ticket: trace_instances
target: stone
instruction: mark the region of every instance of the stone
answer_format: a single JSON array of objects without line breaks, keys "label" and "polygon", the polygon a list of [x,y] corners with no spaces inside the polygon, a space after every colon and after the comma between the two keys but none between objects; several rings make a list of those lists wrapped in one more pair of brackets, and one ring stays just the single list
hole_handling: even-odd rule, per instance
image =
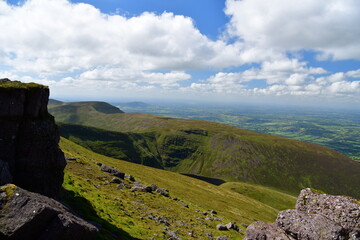
[{"label": "stone", "polygon": [[273,224],[262,222],[263,221],[258,221],[249,225],[246,231],[246,240],[265,240],[272,239],[287,240],[291,240],[295,239],[293,238],[285,233],[286,232],[279,227],[278,227],[276,223],[271,223]]},{"label": "stone", "polygon": [[114,167],[108,166],[104,164],[102,164],[100,170],[111,174],[112,175],[122,179],[124,179],[125,175],[126,174],[120,171]]},{"label": "stone", "polygon": [[[25,189],[43,194],[54,198],[58,193],[63,182],[63,171],[66,165],[66,161],[63,153],[59,148],[58,143],[60,138],[58,130],[53,117],[48,113],[47,106],[49,94],[49,89],[44,86],[32,83],[26,84],[27,83],[13,82],[7,79],[0,81],[0,157],[2,167],[6,166],[1,175],[5,173],[7,177],[1,177],[2,184],[9,183],[13,183]],[[7,162],[4,166],[3,162]],[[11,177],[7,175],[10,173]]]},{"label": "stone", "polygon": [[340,225],[335,222],[330,220],[322,215],[316,214],[307,214],[294,210],[287,210],[279,213],[276,221],[279,226],[288,234],[297,239],[325,239],[334,240],[346,238],[344,234],[343,229]]},{"label": "stone", "polygon": [[312,190],[310,188],[306,188],[301,191],[296,204],[296,209],[301,212],[315,214],[320,214],[341,225],[346,231],[350,231],[352,229],[360,229],[360,206],[355,199],[349,197],[341,196],[335,196],[326,194],[322,194]]},{"label": "stone", "polygon": [[218,224],[217,223],[216,229],[221,231],[225,231],[228,230],[227,226],[226,225]]},{"label": "stone", "polygon": [[292,239],[307,240],[312,239],[316,240],[329,239],[329,240],[360,239],[360,205],[358,200],[349,197],[341,196],[336,196],[320,193],[317,191],[308,188],[302,190],[297,200],[296,209],[286,210],[279,213],[275,223],[270,224],[261,222],[256,222],[247,227],[245,239]]},{"label": "stone", "polygon": [[166,189],[158,188],[155,190],[155,192],[160,194],[161,195],[165,197],[170,197],[169,193]]},{"label": "stone", "polygon": [[35,193],[30,192],[11,184],[0,187],[0,239],[50,239],[55,240],[68,239],[87,240],[96,239],[98,229],[93,225],[81,219],[69,212],[67,208],[60,203],[48,197]]},{"label": "stone", "polygon": [[235,224],[237,223],[229,222],[231,223],[226,224],[226,226],[228,230],[232,229],[236,231],[239,231],[239,227]]},{"label": "stone", "polygon": [[210,213],[214,215],[216,215],[218,213],[214,210],[209,210]]},{"label": "stone", "polygon": [[129,175],[125,174],[125,178],[129,179],[130,181],[135,182],[135,178],[131,175]]},{"label": "stone", "polygon": [[182,240],[182,238],[181,238],[177,235],[176,231],[168,231],[166,232],[167,234],[170,238],[167,239],[176,240]]},{"label": "stone", "polygon": [[215,239],[217,240],[228,240],[228,237],[224,235],[225,236],[220,236]]},{"label": "stone", "polygon": [[116,177],[112,178],[113,179],[109,182],[111,183],[113,183],[120,184],[124,182],[120,179]]}]

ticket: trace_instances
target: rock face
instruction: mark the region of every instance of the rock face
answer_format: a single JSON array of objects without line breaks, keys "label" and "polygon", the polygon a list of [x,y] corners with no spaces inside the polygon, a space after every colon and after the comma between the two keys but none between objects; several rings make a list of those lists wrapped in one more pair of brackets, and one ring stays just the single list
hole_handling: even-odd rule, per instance
[{"label": "rock face", "polygon": [[63,153],[58,146],[59,138],[59,134],[53,118],[47,111],[47,106],[49,94],[49,89],[44,86],[32,83],[27,84],[6,79],[0,79],[0,185],[8,183],[13,183],[25,189],[53,197],[57,194],[63,181],[63,170],[66,164]]},{"label": "rock face", "polygon": [[343,240],[351,240],[360,239],[360,202],[352,198],[341,196],[335,196],[318,193],[308,188],[301,191],[296,204],[296,209],[283,211],[279,213],[276,222],[271,224],[262,222],[256,222],[250,225],[246,231],[246,239],[250,240],[261,239],[283,239],[320,240],[324,239]]},{"label": "rock face", "polygon": [[0,239],[49,239],[58,240],[67,239],[88,240],[95,239],[98,231],[97,228],[72,214],[61,204],[54,200],[36,193],[32,193],[17,187],[11,183],[0,188]]}]

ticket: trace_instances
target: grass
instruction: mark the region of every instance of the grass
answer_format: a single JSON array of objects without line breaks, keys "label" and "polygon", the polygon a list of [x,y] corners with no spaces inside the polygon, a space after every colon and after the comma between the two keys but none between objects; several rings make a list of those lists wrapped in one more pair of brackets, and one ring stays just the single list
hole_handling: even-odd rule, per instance
[{"label": "grass", "polygon": [[289,195],[291,194],[282,193],[276,190],[262,186],[252,184],[248,183],[234,182],[228,182],[221,185],[221,187],[228,189],[257,200],[274,208],[280,211],[294,208],[296,201],[297,197]]},{"label": "grass", "polygon": [[219,178],[229,182],[247,182],[270,187],[295,194],[303,188],[308,187],[319,189],[332,194],[347,195],[360,198],[360,164],[331,149],[314,144],[249,131],[226,125],[212,122],[186,119],[177,119],[147,114],[131,113],[105,114],[95,109],[89,104],[80,104],[72,103],[59,106],[54,106],[49,109],[58,122],[62,121],[85,125],[88,127],[60,125],[61,134],[83,146],[99,153],[125,160],[180,173],[192,174],[212,178]]},{"label": "grass", "polygon": [[[79,198],[87,201],[94,211],[83,215],[93,221],[100,222],[106,228],[101,231],[101,237],[111,239],[112,233],[127,239],[135,238],[144,239],[161,239],[165,238],[164,231],[168,230],[177,231],[178,236],[188,240],[190,233],[195,234],[200,239],[207,239],[207,234],[211,234],[215,237],[225,234],[215,229],[218,223],[226,224],[231,221],[237,222],[243,230],[242,223],[249,224],[254,221],[259,220],[271,222],[277,217],[278,209],[253,198],[222,187],[213,185],[196,179],[179,174],[111,158],[95,153],[63,138],[59,144],[67,157],[76,158],[76,161],[69,161],[65,171],[64,188]],[[100,162],[107,165],[113,166],[126,173],[134,176],[136,180],[148,185],[153,184],[169,190],[171,197],[181,199],[182,203],[155,193],[133,192],[126,188],[121,190],[116,188],[116,184],[109,183],[112,177],[108,174],[100,171],[95,162]],[[217,211],[216,219],[220,217],[220,221],[205,220],[204,211],[209,213],[210,209]],[[230,239],[240,239],[244,238],[243,231],[239,233],[232,230],[225,233]],[[159,223],[149,218],[149,215],[160,217],[167,220],[168,224]],[[279,193],[279,199],[286,195]],[[112,227],[122,229],[123,232],[117,230]],[[130,185],[130,182],[125,181],[125,185]],[[263,191],[260,186],[258,192]],[[273,195],[277,195],[274,190]],[[183,205],[187,204],[188,208]]]},{"label": "grass", "polygon": [[19,89],[30,89],[40,88],[44,88],[48,89],[48,87],[46,86],[35,83],[23,83],[19,81],[12,81],[8,82],[0,82],[0,90],[4,90]]}]

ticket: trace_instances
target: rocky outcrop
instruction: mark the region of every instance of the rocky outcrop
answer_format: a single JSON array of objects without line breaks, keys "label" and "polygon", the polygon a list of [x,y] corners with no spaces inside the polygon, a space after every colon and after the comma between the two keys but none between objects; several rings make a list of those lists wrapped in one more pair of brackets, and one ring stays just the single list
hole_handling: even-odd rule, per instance
[{"label": "rocky outcrop", "polygon": [[335,196],[319,193],[308,188],[301,191],[296,204],[296,209],[283,211],[279,213],[275,223],[256,222],[250,225],[246,231],[246,239],[250,240],[261,239],[285,239],[314,240],[330,239],[337,240],[349,239],[352,240],[360,240],[360,202],[350,197],[339,196]]},{"label": "rocky outcrop", "polygon": [[88,240],[95,239],[98,231],[96,227],[90,224],[70,213],[68,209],[58,202],[52,199],[36,193],[32,193],[10,184],[0,187],[0,239],[30,239],[44,239],[60,240],[65,239]]},{"label": "rocky outcrop", "polygon": [[32,83],[23,83],[6,79],[0,80],[0,184],[13,183],[25,189],[53,197],[57,194],[63,181],[63,170],[66,164],[62,151],[58,148],[59,134],[53,118],[47,111],[47,106],[49,94],[49,89],[44,86]]}]

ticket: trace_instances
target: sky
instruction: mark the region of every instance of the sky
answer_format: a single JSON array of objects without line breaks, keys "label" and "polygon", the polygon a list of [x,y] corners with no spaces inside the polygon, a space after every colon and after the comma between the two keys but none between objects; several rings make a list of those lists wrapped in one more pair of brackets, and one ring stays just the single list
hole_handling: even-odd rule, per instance
[{"label": "sky", "polygon": [[176,100],[187,101],[273,103],[322,106],[333,106],[359,108],[360,96],[360,0],[170,0],[29,0],[25,1],[11,0],[0,0],[0,78],[4,77],[25,82],[36,82],[50,86],[52,98],[67,100],[90,100],[120,101],[124,99],[138,100],[157,99],[164,102]]}]

